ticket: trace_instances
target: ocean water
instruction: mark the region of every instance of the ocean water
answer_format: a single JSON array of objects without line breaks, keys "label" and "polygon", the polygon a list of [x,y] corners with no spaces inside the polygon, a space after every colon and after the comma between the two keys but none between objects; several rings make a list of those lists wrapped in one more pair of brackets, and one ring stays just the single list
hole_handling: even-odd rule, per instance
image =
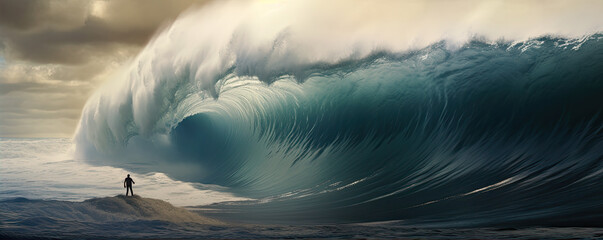
[{"label": "ocean water", "polygon": [[123,181],[129,172],[137,183],[133,188],[136,194],[167,201],[177,206],[193,206],[210,204],[224,201],[245,200],[234,196],[224,189],[216,186],[190,183],[174,180],[159,172],[154,172],[143,174],[137,174],[131,171],[136,167],[127,169],[104,166],[94,166],[81,161],[73,160],[73,143],[71,139],[63,138],[26,139],[22,138],[0,138],[0,200],[7,200],[18,198],[45,200],[72,201],[82,201],[93,198],[124,194]]},{"label": "ocean water", "polygon": [[[167,238],[246,238],[250,239],[281,238],[364,238],[368,237],[387,238],[407,238],[411,237],[432,238],[577,238],[598,238],[603,236],[603,231],[599,228],[571,227],[493,227],[471,228],[436,227],[425,224],[410,224],[403,220],[395,221],[324,224],[317,223],[313,224],[285,223],[274,224],[248,219],[246,215],[235,214],[241,210],[228,209],[224,206],[246,206],[250,208],[261,206],[258,200],[238,197],[229,192],[227,188],[173,180],[162,173],[138,174],[126,169],[106,166],[95,166],[73,159],[73,144],[71,139],[57,138],[47,138],[43,139],[1,138],[0,175],[0,238],[21,239],[59,239]],[[123,197],[123,175],[131,173],[137,183],[134,187],[137,197]],[[230,219],[234,214],[239,218]]]},{"label": "ocean water", "polygon": [[[294,73],[277,72],[277,78],[257,78],[235,65],[225,68],[215,84],[218,97],[207,97],[192,74],[200,70],[162,71],[163,62],[141,56],[126,83],[132,90],[116,96],[114,91],[101,92],[84,110],[80,129],[75,138],[77,155],[91,162],[120,166],[145,162],[144,171],[161,172],[181,181],[218,185],[229,188],[235,195],[255,200],[218,206],[231,214],[219,216],[232,220],[244,219],[251,222],[336,223],[400,220],[446,226],[467,227],[502,225],[539,226],[602,226],[603,192],[598,186],[603,177],[603,114],[603,36],[596,34],[580,39],[543,37],[523,42],[505,42],[491,43],[475,40],[451,51],[442,41],[416,51],[399,53],[385,51],[335,64],[308,65]],[[144,87],[133,87],[145,81]]]},{"label": "ocean water", "polygon": [[[54,231],[59,237],[68,233],[47,228],[55,221],[17,221],[24,213],[6,209],[40,209],[57,203],[69,210],[67,216],[101,212],[114,225],[125,219],[137,219],[139,229],[132,233],[117,231],[106,235],[121,237],[211,237],[226,238],[335,237],[534,238],[600,238],[603,225],[603,71],[603,38],[601,26],[547,24],[548,13],[542,13],[539,19],[501,27],[476,24],[486,15],[454,11],[440,20],[426,19],[432,15],[407,16],[413,24],[395,14],[389,18],[363,19],[361,27],[346,25],[351,16],[344,11],[329,12],[324,17],[319,9],[310,17],[300,15],[299,7],[313,9],[315,2],[271,4],[272,11],[264,11],[269,3],[246,4],[218,3],[185,14],[156,36],[138,56],[112,76],[110,81],[88,100],[73,139],[2,139],[1,195],[5,228],[13,232],[33,222],[40,234]],[[122,193],[121,182],[126,173],[133,173],[136,193],[144,197],[157,198],[228,224],[220,226],[202,223],[176,223],[159,215],[117,216],[103,208],[105,202],[122,202],[121,197],[98,199]],[[106,227],[103,222],[90,222],[84,229],[92,236],[102,236]],[[475,16],[473,21],[447,25],[459,21],[444,21],[455,14]],[[104,204],[89,207],[89,202],[73,203],[89,199]],[[127,204],[142,207],[145,201]],[[36,199],[57,200],[61,203],[42,201]],[[316,24],[317,18],[330,24]]]}]

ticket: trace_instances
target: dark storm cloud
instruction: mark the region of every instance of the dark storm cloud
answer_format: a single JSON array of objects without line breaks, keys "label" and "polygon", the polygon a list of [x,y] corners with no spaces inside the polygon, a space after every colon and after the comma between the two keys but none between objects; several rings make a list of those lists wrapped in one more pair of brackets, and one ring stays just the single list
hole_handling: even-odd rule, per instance
[{"label": "dark storm cloud", "polygon": [[4,1],[0,1],[0,22],[3,25],[14,28],[26,29],[33,26],[36,21],[36,15],[34,14],[34,10],[42,6],[38,6],[46,2],[41,1],[31,1],[9,0]]},{"label": "dark storm cloud", "polygon": [[195,5],[200,5],[206,1],[184,0],[169,1],[157,0],[129,0],[125,1],[83,0],[0,0],[0,136],[70,136],[74,131],[80,112],[88,97],[96,88],[110,77],[110,73],[139,52],[157,31],[169,24],[183,11]]},{"label": "dark storm cloud", "polygon": [[192,5],[196,1],[93,1],[89,2],[81,1],[10,1],[0,1],[0,24],[1,29],[0,40],[5,47],[5,54],[8,59],[23,60],[39,63],[78,64],[85,63],[92,58],[97,58],[130,47],[140,48],[145,45],[159,27],[173,19],[182,11]]},{"label": "dark storm cloud", "polygon": [[89,1],[76,1],[70,0],[58,1],[36,0],[2,0],[0,3],[0,25],[13,29],[26,30],[42,27],[48,25],[71,25],[75,23],[79,20],[83,20],[89,5]]},{"label": "dark storm cloud", "polygon": [[70,31],[50,30],[32,33],[23,33],[11,31],[7,31],[4,41],[7,57],[11,59],[25,60],[38,63],[80,64],[88,62],[90,59],[101,58],[105,55],[115,52],[123,48],[132,47],[127,45],[142,46],[152,35],[155,29],[138,29],[124,30],[114,29],[101,19],[94,17],[90,17],[83,26]]}]

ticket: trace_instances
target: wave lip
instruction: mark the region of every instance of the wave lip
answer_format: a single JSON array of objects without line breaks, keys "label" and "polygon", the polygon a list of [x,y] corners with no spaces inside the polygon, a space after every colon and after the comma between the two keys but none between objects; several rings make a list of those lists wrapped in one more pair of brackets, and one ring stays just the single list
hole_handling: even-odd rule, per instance
[{"label": "wave lip", "polygon": [[[301,82],[316,73],[320,74],[334,66],[368,57],[378,52],[409,53],[443,41],[447,48],[458,48],[471,41],[477,36],[494,43],[499,40],[520,42],[546,35],[577,38],[603,31],[603,20],[597,10],[603,7],[601,1],[586,1],[582,4],[552,4],[545,9],[540,3],[528,1],[524,3],[502,2],[494,4],[489,2],[445,3],[438,1],[425,1],[413,3],[391,1],[383,7],[367,3],[350,4],[346,1],[335,1],[329,4],[319,1],[286,2],[271,4],[264,1],[245,3],[229,1],[184,14],[171,26],[153,39],[135,60],[114,77],[113,85],[108,85],[88,101],[84,109],[75,141],[88,143],[78,145],[78,150],[97,150],[103,152],[112,152],[124,147],[131,137],[139,135],[146,137],[168,134],[173,127],[200,107],[199,101],[218,97],[224,90],[221,84],[226,76],[251,77],[270,84],[284,76],[291,76]],[[379,7],[379,14],[372,15],[373,19],[364,19],[350,11],[340,11],[342,6],[355,8],[359,12]],[[531,9],[539,13],[514,11],[518,9]],[[438,10],[448,13],[444,17]],[[303,10],[314,13],[309,16]]]}]

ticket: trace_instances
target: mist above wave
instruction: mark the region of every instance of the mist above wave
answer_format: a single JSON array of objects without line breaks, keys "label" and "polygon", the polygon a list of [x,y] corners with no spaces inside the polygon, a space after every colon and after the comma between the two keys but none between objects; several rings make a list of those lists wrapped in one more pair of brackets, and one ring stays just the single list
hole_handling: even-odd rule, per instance
[{"label": "mist above wave", "polygon": [[221,90],[217,82],[230,73],[240,76],[250,76],[269,83],[285,75],[294,76],[297,81],[304,81],[312,72],[351,60],[364,58],[376,52],[403,52],[420,49],[444,40],[449,48],[457,48],[477,37],[487,41],[523,41],[544,35],[555,35],[575,38],[602,31],[603,21],[599,16],[603,4],[599,1],[553,1],[546,4],[536,1],[507,2],[479,1],[454,2],[428,1],[381,2],[377,4],[367,2],[325,1],[264,1],[250,2],[228,1],[212,3],[208,6],[184,14],[152,40],[139,56],[113,76],[112,80],[87,102],[76,135],[76,142],[88,142],[79,146],[90,144],[98,151],[111,151],[124,146],[129,138],[136,135],[148,136],[166,133],[191,112],[178,108],[176,102],[188,95],[197,95],[197,101],[207,98],[216,98]]}]

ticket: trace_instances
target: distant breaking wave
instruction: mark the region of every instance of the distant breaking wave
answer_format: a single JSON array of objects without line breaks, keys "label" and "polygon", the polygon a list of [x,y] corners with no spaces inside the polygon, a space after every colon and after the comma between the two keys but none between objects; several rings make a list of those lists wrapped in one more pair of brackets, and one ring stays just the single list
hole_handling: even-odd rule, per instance
[{"label": "distant breaking wave", "polygon": [[395,39],[396,34],[374,35],[374,30],[347,34],[334,31],[321,47],[321,26],[311,38],[304,25],[289,19],[265,25],[284,15],[296,13],[287,4],[274,6],[274,12],[255,15],[262,5],[236,5],[231,2],[188,13],[155,38],[137,58],[87,102],[75,139],[78,156],[94,163],[130,167],[142,171],[158,171],[180,180],[225,186],[234,192],[258,201],[225,204],[219,207],[237,209],[235,217],[268,221],[357,222],[393,220],[461,226],[484,226],[501,224],[601,226],[603,212],[603,140],[603,35],[595,33],[580,36],[560,37],[536,33],[529,39],[506,39],[505,30],[498,41],[491,40],[494,35],[414,38],[426,40],[417,44],[407,39]]}]

